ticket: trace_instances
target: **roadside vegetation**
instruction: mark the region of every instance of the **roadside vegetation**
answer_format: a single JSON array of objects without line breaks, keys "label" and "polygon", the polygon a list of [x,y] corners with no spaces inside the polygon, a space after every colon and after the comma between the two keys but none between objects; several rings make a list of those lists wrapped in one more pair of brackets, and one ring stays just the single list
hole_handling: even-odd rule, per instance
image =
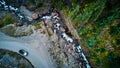
[{"label": "roadside vegetation", "polygon": [[84,0],[71,0],[72,8],[68,9],[65,2],[61,1],[60,2],[54,1],[54,5],[57,6],[58,9],[63,11],[67,17],[68,16],[71,20],[73,25],[76,29],[77,30],[79,35],[81,39],[81,42],[85,45],[81,45],[83,46],[87,48],[88,49],[84,49],[89,51],[89,53],[87,53],[88,59],[89,59],[91,64],[93,68],[119,68],[120,66],[120,18],[120,1],[118,0]]},{"label": "roadside vegetation", "polygon": [[[11,51],[0,49],[0,58],[1,62],[0,60],[1,65],[0,63],[0,68],[8,68],[8,67],[12,68],[16,67],[21,68],[33,68],[33,66],[29,63],[31,62],[29,62],[23,57],[18,54]],[[6,65],[6,63],[7,63],[7,64]]]},{"label": "roadside vegetation", "polygon": [[18,20],[13,17],[11,17],[13,16],[9,14],[9,11],[8,14],[7,14],[4,16],[1,15],[0,20],[0,28],[10,24],[13,24],[18,23]]}]

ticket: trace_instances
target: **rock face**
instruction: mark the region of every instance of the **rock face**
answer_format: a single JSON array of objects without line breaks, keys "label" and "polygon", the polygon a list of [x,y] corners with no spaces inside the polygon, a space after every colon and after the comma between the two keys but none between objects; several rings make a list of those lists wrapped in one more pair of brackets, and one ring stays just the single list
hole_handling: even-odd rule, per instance
[{"label": "rock face", "polygon": [[25,6],[21,6],[20,9],[21,14],[23,14],[27,20],[32,21],[32,12],[28,10]]},{"label": "rock face", "polygon": [[34,32],[32,30],[32,26],[31,25],[27,26],[26,25],[19,27],[17,27],[13,24],[9,24],[11,25],[8,25],[0,29],[0,31],[10,36],[16,37],[27,36],[32,34]]},{"label": "rock face", "polygon": [[32,19],[35,20],[39,18],[39,15],[37,13],[33,13],[32,15]]},{"label": "rock face", "polygon": [[46,8],[44,9],[39,12],[38,11],[39,17],[40,17],[44,16],[50,13],[50,8]]}]

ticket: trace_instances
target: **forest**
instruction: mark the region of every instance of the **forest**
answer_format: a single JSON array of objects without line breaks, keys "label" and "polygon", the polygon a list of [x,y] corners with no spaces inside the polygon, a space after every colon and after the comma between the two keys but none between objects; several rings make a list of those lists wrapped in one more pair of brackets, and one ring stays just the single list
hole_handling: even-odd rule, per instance
[{"label": "forest", "polygon": [[66,16],[70,18],[74,27],[77,31],[81,39],[80,41],[84,44],[82,46],[86,47],[86,50],[90,51],[87,54],[88,58],[90,63],[93,68],[120,68],[120,1],[118,0],[58,0],[51,1],[58,10],[63,11]]}]

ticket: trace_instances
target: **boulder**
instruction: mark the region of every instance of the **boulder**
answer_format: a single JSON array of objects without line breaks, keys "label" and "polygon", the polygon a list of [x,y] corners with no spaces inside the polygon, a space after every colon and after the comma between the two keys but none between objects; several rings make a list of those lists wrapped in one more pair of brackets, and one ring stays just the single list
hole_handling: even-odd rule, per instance
[{"label": "boulder", "polygon": [[39,18],[39,15],[37,13],[33,13],[32,15],[32,19],[35,20]]}]

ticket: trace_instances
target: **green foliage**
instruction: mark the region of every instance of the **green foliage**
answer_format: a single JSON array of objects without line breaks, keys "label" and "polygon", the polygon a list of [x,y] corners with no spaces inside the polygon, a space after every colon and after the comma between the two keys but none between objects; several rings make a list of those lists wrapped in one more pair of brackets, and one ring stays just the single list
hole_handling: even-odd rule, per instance
[{"label": "green foliage", "polygon": [[4,26],[12,23],[13,22],[11,17],[10,16],[6,16],[3,21]]},{"label": "green foliage", "polygon": [[35,1],[37,0],[31,0],[29,1],[33,4],[35,4]]},{"label": "green foliage", "polygon": [[12,15],[8,15],[0,17],[0,27],[3,27],[10,24],[18,23],[18,20],[12,17],[10,16]]},{"label": "green foliage", "polygon": [[28,8],[30,6],[33,6],[36,2],[36,0],[30,0],[27,4]]},{"label": "green foliage", "polygon": [[4,26],[3,25],[1,18],[0,21],[0,28]]},{"label": "green foliage", "polygon": [[99,1],[100,0],[93,2],[95,3],[90,3],[86,4],[84,8],[80,8],[80,6],[78,5],[73,5],[73,9],[75,9],[71,11],[70,17],[73,21],[74,23],[72,24],[79,25],[81,23],[89,22],[93,22],[97,20],[105,7],[106,1],[107,0],[103,0]]},{"label": "green foliage", "polygon": [[108,32],[112,35],[116,35],[120,33],[120,24],[116,24],[118,25],[112,26],[110,28],[110,32]]},{"label": "green foliage", "polygon": [[103,11],[104,7],[105,9],[106,0],[100,0],[102,1],[97,1],[94,5],[93,7],[93,11],[90,19],[88,20],[91,22],[93,22],[97,20]]},{"label": "green foliage", "polygon": [[[90,52],[91,52],[89,58],[90,56],[90,61],[92,65],[96,68],[96,67],[101,68],[113,68],[114,64],[116,68],[119,68],[119,61],[115,61],[116,59],[120,60],[118,55],[120,51],[119,49],[120,47],[120,38],[119,40],[120,34],[120,27],[119,20],[117,23],[113,21],[117,20],[115,19],[120,17],[120,12],[117,1],[109,0],[111,1],[105,0],[98,0],[94,1],[86,0],[84,1],[84,5],[79,4],[75,4],[73,0],[72,1],[73,7],[71,11],[70,9],[70,14],[69,16],[72,21],[74,26],[76,27],[77,25],[77,29],[79,36],[80,36],[83,43],[88,47]],[[111,8],[109,7],[110,5],[112,6]],[[114,50],[116,51],[112,52],[110,52]],[[79,2],[81,1],[76,1]],[[117,5],[114,5],[115,4]],[[92,53],[93,52],[95,53]]]},{"label": "green foliage", "polygon": [[86,45],[88,45],[90,47],[94,47],[96,45],[97,39],[94,37],[92,37],[85,40]]},{"label": "green foliage", "polygon": [[119,56],[113,52],[110,52],[106,57],[109,63],[107,64],[109,64],[109,68],[114,68],[115,67],[116,68],[120,68],[120,56]]},{"label": "green foliage", "polygon": [[74,20],[78,14],[80,10],[80,6],[79,5],[75,5],[73,8],[72,13],[71,11],[70,16],[71,20]]},{"label": "green foliage", "polygon": [[108,25],[114,21],[116,17],[117,18],[119,15],[120,11],[117,9],[113,9],[115,10],[108,11],[106,15],[106,17],[103,17],[105,18],[98,20],[99,21],[95,22],[96,26],[100,29],[106,27],[104,26]]},{"label": "green foliage", "polygon": [[42,28],[40,24],[41,23],[35,23],[34,25],[36,30]]},{"label": "green foliage", "polygon": [[63,0],[56,0],[52,1],[52,2],[57,9],[62,10],[63,8],[67,8],[65,5],[65,1]]}]

